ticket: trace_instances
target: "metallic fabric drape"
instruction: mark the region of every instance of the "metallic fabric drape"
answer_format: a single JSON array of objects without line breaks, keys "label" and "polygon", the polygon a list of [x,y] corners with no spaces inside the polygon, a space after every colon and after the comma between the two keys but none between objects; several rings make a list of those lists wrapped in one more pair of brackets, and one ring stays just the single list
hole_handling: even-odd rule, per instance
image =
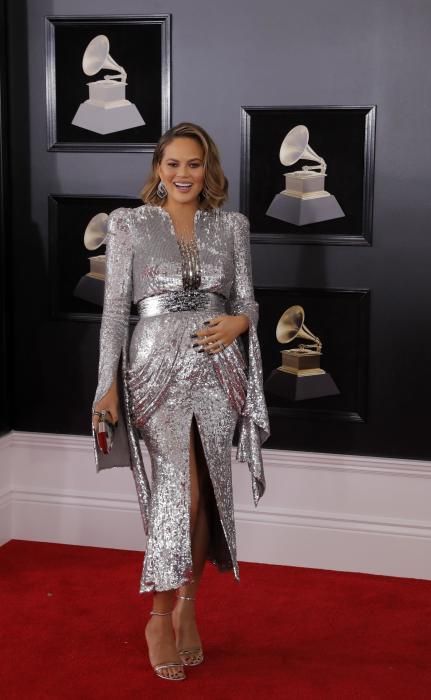
[{"label": "metallic fabric drape", "polygon": [[[119,379],[121,411],[113,449],[109,455],[101,455],[94,440],[94,451],[97,471],[114,466],[129,466],[133,471],[144,527],[148,537],[140,592],[175,588],[189,580],[192,565],[189,526],[190,489],[188,459],[190,422],[195,414],[212,484],[218,516],[213,523],[209,557],[221,568],[232,568],[238,578],[231,478],[231,447],[234,430],[238,423],[237,459],[249,465],[255,506],[266,488],[260,447],[270,432],[262,384],[261,357],[257,334],[258,306],[253,295],[248,220],[241,214],[217,210],[197,211],[195,217],[195,263],[200,267],[189,274],[189,285],[184,284],[185,270],[191,269],[177,238],[169,214],[159,206],[146,205],[133,209],[117,209],[108,219],[107,260],[104,307],[100,337],[99,378],[93,405],[106,394],[116,375]],[[203,322],[223,313],[248,315],[250,322],[249,330],[218,354],[198,353],[192,347],[191,333],[203,327]],[[128,330],[131,300],[138,304],[140,319],[130,340]],[[139,444],[142,436],[151,458],[151,486],[145,469]],[[190,310],[190,298],[194,295],[195,306]]]}]

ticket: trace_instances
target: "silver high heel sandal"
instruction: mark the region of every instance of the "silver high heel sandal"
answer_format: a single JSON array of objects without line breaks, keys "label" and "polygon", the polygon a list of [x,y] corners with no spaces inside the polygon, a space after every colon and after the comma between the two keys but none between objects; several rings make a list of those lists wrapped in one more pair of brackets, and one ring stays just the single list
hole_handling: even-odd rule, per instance
[{"label": "silver high heel sandal", "polygon": [[[175,662],[168,662],[164,663],[158,664],[152,667],[156,675],[160,678],[168,680],[174,680],[174,681],[187,679],[184,672],[183,663]],[[170,675],[163,675],[162,671],[165,669],[169,669],[171,668],[176,668],[180,670],[179,675],[172,676]],[[155,611],[151,611],[150,615],[164,616],[171,615],[172,611],[164,613],[159,612]]]},{"label": "silver high heel sandal", "polygon": [[[196,648],[178,650],[178,653],[185,667],[186,666],[196,666],[200,664],[204,661],[204,656],[203,651],[201,647],[194,647]],[[177,595],[177,598],[184,600],[194,601],[196,598],[188,596]]]}]

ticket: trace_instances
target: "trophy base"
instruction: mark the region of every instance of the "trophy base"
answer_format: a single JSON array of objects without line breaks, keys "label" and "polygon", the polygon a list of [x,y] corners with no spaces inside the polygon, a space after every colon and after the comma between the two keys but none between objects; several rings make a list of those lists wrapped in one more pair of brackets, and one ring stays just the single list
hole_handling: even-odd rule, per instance
[{"label": "trophy base", "polygon": [[277,369],[285,371],[289,371],[298,373],[303,370],[314,370],[319,369],[320,374],[325,370],[320,370],[320,364],[321,352],[316,351],[310,352],[302,352],[295,350],[281,350],[282,366]]},{"label": "trophy base", "polygon": [[279,371],[286,372],[290,374],[293,374],[297,376],[309,376],[321,374],[326,374],[325,370],[320,368],[300,369],[283,365],[277,368]]},{"label": "trophy base", "polygon": [[73,295],[78,298],[96,305],[102,307],[104,303],[104,280],[101,278],[91,276],[90,274],[82,276],[74,290]]},{"label": "trophy base", "polygon": [[325,192],[325,179],[326,175],[323,173],[311,171],[297,171],[284,174],[286,184],[285,191],[289,194],[300,196],[322,196],[322,193],[329,194]]},{"label": "trophy base", "polygon": [[141,126],[146,125],[135,105],[127,100],[122,101],[125,103],[113,106],[108,103],[104,104],[95,104],[88,100],[81,104],[72,122],[72,124],[81,128],[103,135]]},{"label": "trophy base", "polygon": [[331,376],[327,372],[305,376],[299,376],[296,374],[276,369],[271,374],[264,384],[265,391],[279,397],[292,401],[298,401],[340,394],[339,390]]},{"label": "trophy base", "polygon": [[276,195],[266,212],[268,216],[299,226],[310,224],[333,219],[342,218],[345,214],[334,196],[327,193],[323,196],[311,198],[305,198],[288,195],[283,192]]}]

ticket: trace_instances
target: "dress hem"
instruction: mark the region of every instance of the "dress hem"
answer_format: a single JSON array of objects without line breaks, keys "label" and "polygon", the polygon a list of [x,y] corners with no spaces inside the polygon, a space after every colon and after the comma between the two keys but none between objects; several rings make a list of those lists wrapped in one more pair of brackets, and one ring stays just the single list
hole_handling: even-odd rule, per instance
[{"label": "dress hem", "polygon": [[[152,584],[140,585],[139,594],[162,592],[176,590],[181,587],[192,583],[193,577],[182,577],[179,582],[168,587],[164,586],[159,588],[156,584]],[[233,573],[234,579],[236,582],[240,582],[239,566],[226,567],[220,566],[215,560],[208,559],[206,563],[215,567],[219,573],[224,574]]]}]

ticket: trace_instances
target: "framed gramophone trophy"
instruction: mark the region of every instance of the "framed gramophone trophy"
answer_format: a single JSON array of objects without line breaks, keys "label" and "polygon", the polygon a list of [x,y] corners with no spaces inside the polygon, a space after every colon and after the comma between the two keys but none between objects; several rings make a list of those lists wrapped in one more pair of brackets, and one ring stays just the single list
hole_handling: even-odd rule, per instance
[{"label": "framed gramophone trophy", "polygon": [[287,344],[294,341],[304,340],[311,341],[307,343],[301,342],[297,347],[281,350],[281,365],[272,371],[265,383],[265,390],[288,400],[297,401],[340,394],[339,390],[331,376],[320,365],[322,353],[322,341],[305,326],[305,311],[301,305],[293,305],[284,312],[278,322],[276,329],[276,337],[279,342]]},{"label": "framed gramophone trophy", "polygon": [[160,137],[171,125],[171,14],[123,16],[117,14],[101,16],[51,16],[45,18],[46,36],[46,75],[47,145],[49,151],[96,152],[152,152]]},{"label": "framed gramophone trophy", "polygon": [[373,203],[376,107],[372,105],[359,106],[339,105],[291,105],[287,106],[243,106],[241,124],[241,185],[240,210],[249,218],[252,243],[371,246]]}]

